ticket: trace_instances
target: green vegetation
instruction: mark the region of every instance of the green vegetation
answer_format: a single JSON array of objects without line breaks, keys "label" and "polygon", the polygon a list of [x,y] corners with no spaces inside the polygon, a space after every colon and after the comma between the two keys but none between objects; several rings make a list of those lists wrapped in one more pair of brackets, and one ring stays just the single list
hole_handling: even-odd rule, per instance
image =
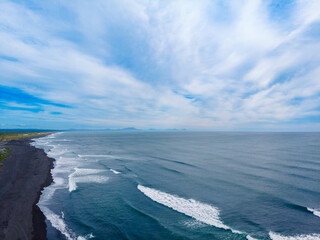
[{"label": "green vegetation", "polygon": [[0,168],[3,164],[1,161],[7,157],[9,152],[12,151],[8,148],[3,148],[5,149],[1,149],[0,152]]},{"label": "green vegetation", "polygon": [[[22,139],[23,138],[28,138],[45,135],[52,133],[54,132],[26,132],[22,131],[20,132],[0,132],[0,142],[5,141]],[[10,150],[9,148],[1,148],[1,144],[0,146],[0,169],[3,165],[3,163],[1,161],[7,157]]]},{"label": "green vegetation", "polygon": [[26,138],[38,136],[45,135],[53,132],[0,132],[0,142],[2,141],[17,140],[22,138]]}]

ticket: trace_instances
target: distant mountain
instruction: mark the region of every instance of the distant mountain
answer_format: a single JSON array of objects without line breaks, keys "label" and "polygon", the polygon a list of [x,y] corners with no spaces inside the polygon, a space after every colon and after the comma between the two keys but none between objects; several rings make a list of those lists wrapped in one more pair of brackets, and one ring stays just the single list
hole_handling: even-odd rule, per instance
[{"label": "distant mountain", "polygon": [[185,129],[175,129],[177,128],[169,129],[155,129],[151,128],[146,131],[187,131],[187,129],[183,128]]},{"label": "distant mountain", "polygon": [[137,129],[133,127],[128,127],[128,128],[114,129],[105,129],[105,131],[143,131],[141,129]]}]

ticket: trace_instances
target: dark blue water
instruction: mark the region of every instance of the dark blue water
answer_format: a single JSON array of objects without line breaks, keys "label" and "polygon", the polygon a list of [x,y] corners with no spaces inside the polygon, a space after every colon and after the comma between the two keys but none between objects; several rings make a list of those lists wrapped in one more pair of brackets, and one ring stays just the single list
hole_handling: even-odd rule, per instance
[{"label": "dark blue water", "polygon": [[54,183],[44,191],[39,205],[47,217],[48,239],[280,239],[320,239],[320,133],[245,133],[167,132],[65,132],[36,140],[35,146],[44,148],[50,156],[56,158],[56,166],[53,171]]}]

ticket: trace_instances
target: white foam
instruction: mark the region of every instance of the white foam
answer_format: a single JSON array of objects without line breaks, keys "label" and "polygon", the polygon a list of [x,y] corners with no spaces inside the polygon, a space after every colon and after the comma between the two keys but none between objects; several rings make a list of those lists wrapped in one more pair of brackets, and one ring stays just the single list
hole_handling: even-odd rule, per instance
[{"label": "white foam", "polygon": [[312,212],[315,216],[320,217],[320,209],[307,208],[308,211]]},{"label": "white foam", "polygon": [[184,224],[185,225],[188,227],[193,229],[198,228],[202,228],[200,227],[208,226],[206,224],[197,220],[191,219],[193,220],[185,221]]},{"label": "white foam", "polygon": [[43,211],[46,217],[50,222],[52,226],[62,233],[68,240],[84,240],[95,237],[91,234],[88,234],[88,235],[84,237],[82,236],[76,236],[76,234],[69,228],[68,227],[63,219],[64,217],[63,211],[62,214],[62,218],[56,214],[52,212],[49,208],[45,207],[42,207],[42,211]]},{"label": "white foam", "polygon": [[79,176],[93,174],[101,173],[107,171],[103,169],[94,169],[80,168],[76,168],[73,170],[75,170],[72,174],[72,176]]},{"label": "white foam", "polygon": [[69,192],[75,191],[77,188],[77,183],[105,183],[109,178],[105,176],[97,175],[93,175],[103,172],[107,171],[106,170],[96,169],[87,169],[75,168],[75,171],[71,174],[68,176],[69,182],[68,184]]},{"label": "white foam", "polygon": [[68,227],[62,218],[56,214],[52,212],[49,208],[46,207],[42,207],[42,211],[43,211],[46,217],[50,222],[52,226],[62,233],[68,240],[79,240],[86,239],[86,237],[78,236],[77,238],[76,234],[72,232],[72,230],[68,228]]},{"label": "white foam", "polygon": [[57,135],[60,135],[64,133],[62,132],[56,132],[58,133],[54,133],[47,136],[45,137],[51,139],[56,138]]},{"label": "white foam", "polygon": [[80,236],[76,239],[79,240],[84,240],[94,238],[94,235],[91,233],[87,235],[84,237]]},{"label": "white foam", "polygon": [[119,174],[121,173],[113,169],[111,169],[109,170],[115,174]]},{"label": "white foam", "polygon": [[44,146],[48,146],[51,142],[50,140],[45,137],[41,138],[31,139],[34,141],[29,144],[36,147],[40,147],[40,148]]},{"label": "white foam", "polygon": [[249,240],[259,240],[255,238],[254,238],[249,235],[248,235],[245,237]]},{"label": "white foam", "polygon": [[51,145],[54,147],[52,149],[48,151],[47,155],[52,158],[56,158],[68,152],[70,152],[66,149],[58,149],[55,145]]},{"label": "white foam", "polygon": [[82,155],[78,154],[78,156],[83,158],[88,157],[105,158],[114,158],[114,156],[110,155]]},{"label": "white foam", "polygon": [[294,236],[284,236],[273,232],[269,232],[269,235],[272,240],[319,240],[320,238],[320,234],[315,234],[317,233],[307,235],[305,234],[298,235]]},{"label": "white foam", "polygon": [[60,189],[65,188],[66,184],[66,183],[65,179],[58,177],[54,177],[54,181],[53,182],[50,186],[51,187],[46,187],[42,192],[41,197],[40,195],[40,200],[38,204],[41,209],[42,209],[42,206],[46,206],[50,201],[49,201],[52,197],[57,189]]},{"label": "white foam", "polygon": [[227,230],[231,230],[232,232],[241,234],[241,232],[232,229],[221,221],[219,217],[219,210],[215,207],[208,204],[202,203],[193,199],[186,199],[157,190],[140,185],[138,185],[138,189],[143,193],[154,201],[161,204],[166,206],[186,215],[209,225]]},{"label": "white foam", "polygon": [[[33,145],[40,148],[43,148],[46,152],[48,156],[57,159],[54,163],[55,167],[51,171],[53,178],[53,183],[48,187],[43,190],[38,204],[44,214],[53,227],[59,231],[69,240],[83,240],[95,237],[91,234],[84,236],[77,236],[67,225],[64,220],[64,212],[62,211],[60,216],[51,211],[48,207],[52,204],[51,199],[57,189],[66,188],[68,185],[64,176],[69,173],[75,170],[74,166],[79,164],[79,159],[70,157],[64,157],[64,154],[71,152],[67,149],[63,148],[63,145],[55,144],[55,141],[60,140],[54,138],[59,134],[63,133],[57,133],[41,138],[34,139]],[[75,175],[79,174],[79,175],[92,174],[98,173],[102,170],[85,170],[79,169]],[[91,180],[92,181],[97,181],[101,182],[101,180]],[[79,181],[84,181],[84,179],[79,179]],[[61,141],[67,141],[66,139]]]},{"label": "white foam", "polygon": [[63,186],[61,185],[65,184],[65,179],[59,177],[55,177],[53,183],[54,181],[54,185],[57,186]]}]

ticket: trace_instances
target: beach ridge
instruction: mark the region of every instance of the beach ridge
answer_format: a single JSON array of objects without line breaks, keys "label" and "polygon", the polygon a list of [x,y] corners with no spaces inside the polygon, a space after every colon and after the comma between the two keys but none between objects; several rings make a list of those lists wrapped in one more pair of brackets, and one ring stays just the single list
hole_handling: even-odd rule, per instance
[{"label": "beach ridge", "polygon": [[11,149],[10,153],[7,158],[3,160],[3,165],[0,170],[0,239],[8,239],[12,240],[19,239],[23,240],[25,239],[42,240],[47,239],[46,233],[47,233],[45,220],[45,216],[37,205],[39,201],[43,188],[50,185],[53,181],[51,170],[53,166],[54,159],[48,157],[44,150],[35,147],[30,145],[32,140],[29,138],[27,139],[13,140],[6,142],[3,146]]}]

